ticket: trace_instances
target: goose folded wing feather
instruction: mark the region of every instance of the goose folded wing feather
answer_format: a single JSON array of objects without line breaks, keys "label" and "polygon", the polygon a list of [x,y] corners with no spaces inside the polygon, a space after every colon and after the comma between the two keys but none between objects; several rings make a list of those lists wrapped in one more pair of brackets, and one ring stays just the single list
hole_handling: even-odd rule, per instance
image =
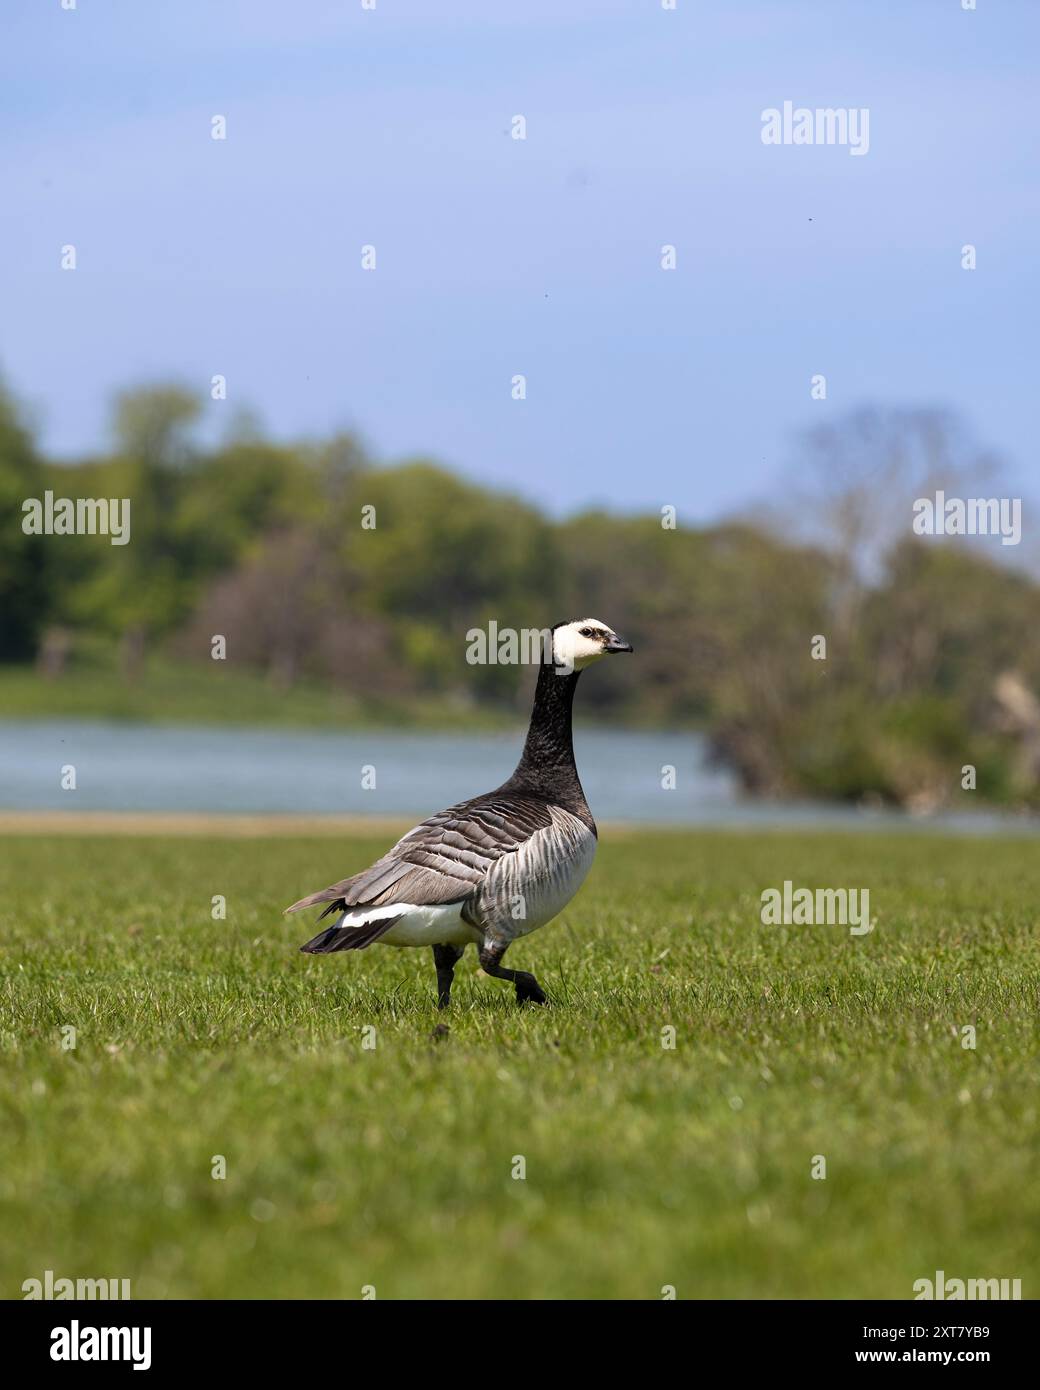
[{"label": "goose folded wing feather", "polygon": [[408,904],[445,904],[462,900],[478,892],[492,866],[504,856],[515,852],[539,830],[553,825],[548,805],[534,798],[494,793],[454,806],[427,819],[399,840],[388,853],[365,870],[299,901],[286,911],[292,912],[327,903],[324,916],[344,906]]}]

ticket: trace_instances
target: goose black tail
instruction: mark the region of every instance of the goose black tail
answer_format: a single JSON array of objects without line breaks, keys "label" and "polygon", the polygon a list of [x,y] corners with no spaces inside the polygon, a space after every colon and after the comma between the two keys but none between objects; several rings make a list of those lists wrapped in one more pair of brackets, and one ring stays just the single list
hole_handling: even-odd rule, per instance
[{"label": "goose black tail", "polygon": [[399,920],[401,916],[396,916],[356,925],[338,925],[327,928],[301,947],[301,951],[314,954],[327,954],[340,951],[364,949],[379,939]]}]

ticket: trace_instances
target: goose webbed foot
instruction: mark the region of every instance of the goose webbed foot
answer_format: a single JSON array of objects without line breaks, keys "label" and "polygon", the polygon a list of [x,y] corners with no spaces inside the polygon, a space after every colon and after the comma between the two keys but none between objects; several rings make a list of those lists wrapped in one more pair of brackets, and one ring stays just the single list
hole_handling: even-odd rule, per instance
[{"label": "goose webbed foot", "polygon": [[534,976],[528,972],[516,971],[515,976],[515,982],[516,1000],[519,1006],[526,1003],[547,1004],[547,998]]}]

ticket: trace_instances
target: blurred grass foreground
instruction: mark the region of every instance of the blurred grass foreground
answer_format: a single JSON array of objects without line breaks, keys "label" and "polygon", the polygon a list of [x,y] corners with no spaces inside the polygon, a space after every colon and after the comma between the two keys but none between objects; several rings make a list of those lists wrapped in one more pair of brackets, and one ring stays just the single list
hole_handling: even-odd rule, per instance
[{"label": "blurred grass foreground", "polygon": [[[912,501],[940,486],[972,496],[989,483],[986,460],[954,418],[932,411],[865,409],[805,436],[784,498],[748,518],[694,529],[667,498],[658,513],[629,517],[594,511],[555,521],[528,502],[475,485],[426,460],[376,467],[353,435],[291,445],[266,440],[254,421],[241,415],[219,441],[203,443],[201,400],[175,385],[128,391],[115,402],[111,451],[70,464],[42,457],[13,400],[0,397],[0,506],[6,525],[0,556],[0,708],[6,716],[63,716],[328,725],[498,726],[521,719],[530,688],[511,665],[467,665],[466,633],[491,622],[521,630],[588,613],[605,618],[634,641],[641,661],[607,671],[581,693],[585,718],[645,727],[698,728],[749,793],[827,798],[930,810],[980,800],[1026,809],[1040,805],[1040,585],[999,547],[912,533]],[[49,493],[56,499],[129,499],[130,543],[112,545],[110,535],[28,535],[21,524],[26,503]]]}]

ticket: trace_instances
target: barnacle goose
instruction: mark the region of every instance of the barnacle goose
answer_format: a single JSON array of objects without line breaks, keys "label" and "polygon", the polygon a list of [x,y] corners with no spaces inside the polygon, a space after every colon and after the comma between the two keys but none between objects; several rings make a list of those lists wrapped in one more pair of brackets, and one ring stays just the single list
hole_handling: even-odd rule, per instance
[{"label": "barnacle goose", "polygon": [[602,622],[589,618],[554,626],[539,670],[531,719],[521,758],[511,777],[497,789],[433,815],[405,835],[391,850],[368,869],[297,901],[287,913],[323,904],[322,918],[336,913],[336,921],[300,948],[318,955],[365,948],[376,942],[397,946],[432,946],[437,974],[439,1008],[448,1006],[455,965],[469,942],[476,943],[484,973],[514,982],[518,1003],[547,1001],[533,974],[504,968],[501,961],[510,943],[552,920],[576,893],[592,864],[598,833],[579,780],[572,746],[572,703],[580,671],[607,653],[632,652],[632,647]]}]

